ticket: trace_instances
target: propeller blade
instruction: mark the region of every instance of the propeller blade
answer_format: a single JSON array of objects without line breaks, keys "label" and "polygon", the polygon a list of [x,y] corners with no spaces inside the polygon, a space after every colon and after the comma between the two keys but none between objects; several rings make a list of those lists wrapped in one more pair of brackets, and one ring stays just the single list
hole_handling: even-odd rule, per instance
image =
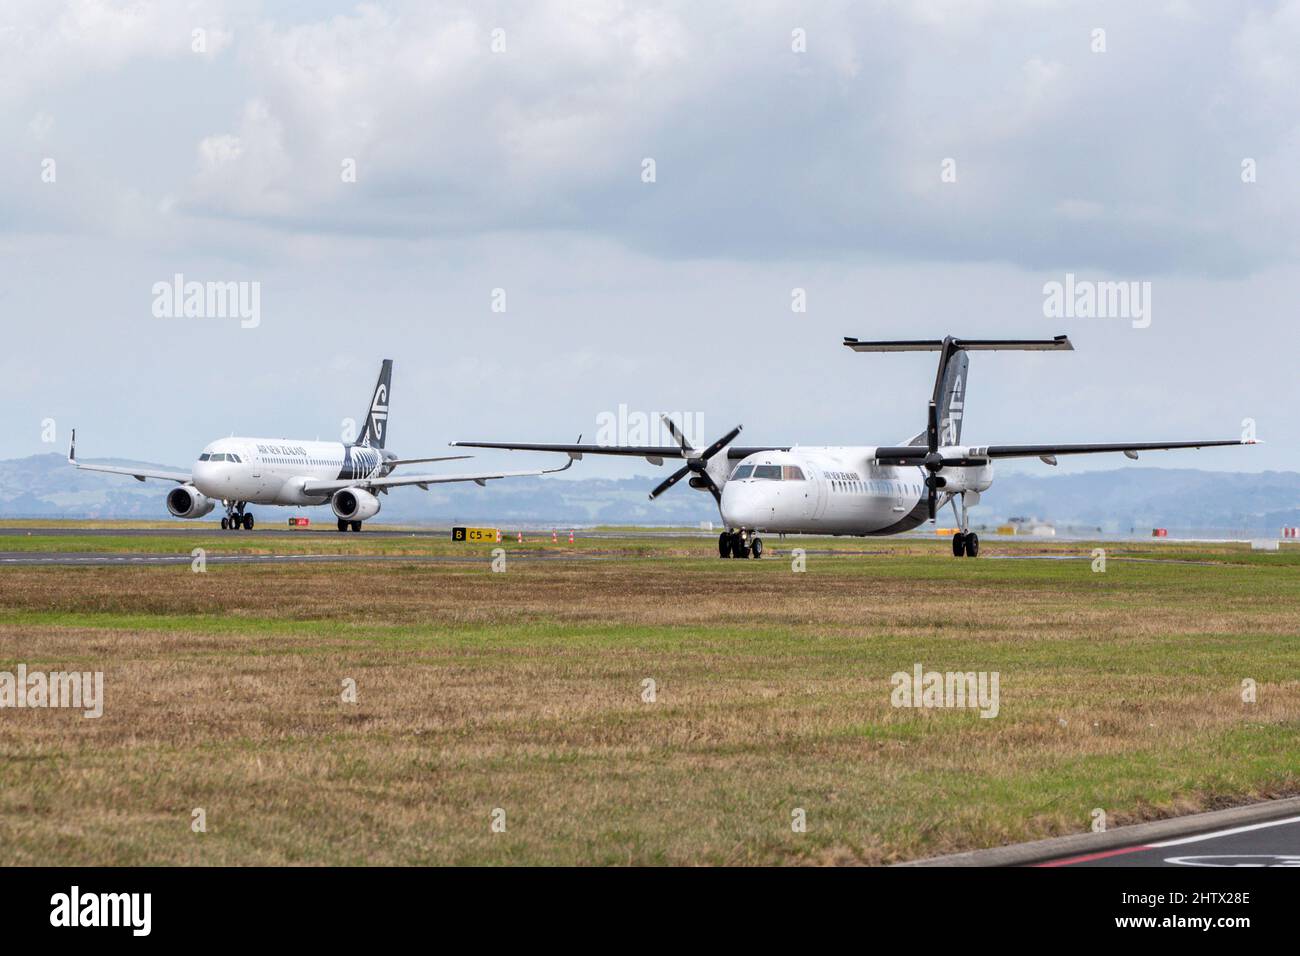
[{"label": "propeller blade", "polygon": [[683,477],[691,472],[690,466],[684,466],[675,472],[658,485],[649,495],[649,499],[653,500],[677,483]]},{"label": "propeller blade", "polygon": [[702,461],[708,461],[722,449],[730,444],[739,434],[744,426],[738,425],[724,436],[713,443],[698,456]]},{"label": "propeller blade", "polygon": [[929,520],[934,521],[937,515],[937,491],[933,488],[928,488],[928,499],[927,503]]},{"label": "propeller blade", "polygon": [[716,484],[706,469],[697,473],[707,484],[708,489],[715,499],[720,506],[721,500],[721,490]]},{"label": "propeller blade", "polygon": [[928,452],[932,454],[936,453],[938,449],[939,436],[937,407],[933,399],[928,406],[927,435],[927,444]]},{"label": "propeller blade", "polygon": [[684,453],[688,454],[694,451],[674,422],[666,415],[661,414],[661,418],[673,437],[680,445]]}]

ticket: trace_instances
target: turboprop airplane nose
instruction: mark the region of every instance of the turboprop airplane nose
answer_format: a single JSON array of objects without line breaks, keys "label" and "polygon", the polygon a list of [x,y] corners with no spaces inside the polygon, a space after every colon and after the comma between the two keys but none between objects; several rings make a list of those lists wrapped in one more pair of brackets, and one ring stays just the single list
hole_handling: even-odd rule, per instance
[{"label": "turboprop airplane nose", "polygon": [[770,509],[763,509],[760,490],[756,484],[739,481],[730,481],[723,487],[720,509],[724,522],[730,527],[752,529],[760,527],[765,519],[765,512],[770,515]]}]

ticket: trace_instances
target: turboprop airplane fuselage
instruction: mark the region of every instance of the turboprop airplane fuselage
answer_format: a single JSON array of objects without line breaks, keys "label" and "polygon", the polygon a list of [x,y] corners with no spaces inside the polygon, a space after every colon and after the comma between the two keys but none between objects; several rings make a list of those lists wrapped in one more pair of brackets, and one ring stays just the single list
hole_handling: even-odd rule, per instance
[{"label": "turboprop airplane fuselage", "polygon": [[[894,466],[878,464],[876,446],[836,447],[795,447],[787,451],[762,451],[746,457],[718,482],[721,489],[720,513],[727,526],[768,533],[859,535],[890,535],[912,530],[928,520],[926,472],[922,466]],[[942,469],[941,474],[950,490],[979,493],[992,485],[992,465]]]}]

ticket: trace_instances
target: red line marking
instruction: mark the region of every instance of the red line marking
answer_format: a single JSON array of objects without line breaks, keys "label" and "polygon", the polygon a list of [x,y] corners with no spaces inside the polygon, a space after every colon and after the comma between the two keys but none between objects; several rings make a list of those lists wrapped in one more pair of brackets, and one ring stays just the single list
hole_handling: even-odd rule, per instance
[{"label": "red line marking", "polygon": [[1107,851],[1059,859],[1034,865],[1038,867],[1052,867],[1065,866],[1144,850],[1153,849],[1148,845],[1136,845]]}]

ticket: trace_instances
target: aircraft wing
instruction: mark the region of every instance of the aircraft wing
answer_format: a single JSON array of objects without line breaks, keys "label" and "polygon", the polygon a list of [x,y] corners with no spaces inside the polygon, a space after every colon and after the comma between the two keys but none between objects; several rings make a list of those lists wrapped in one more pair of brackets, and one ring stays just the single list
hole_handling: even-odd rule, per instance
[{"label": "aircraft wing", "polygon": [[1255,441],[1234,439],[1230,440],[1216,440],[1122,443],[1092,443],[1049,445],[990,445],[985,448],[985,453],[990,459],[1035,457],[1114,452],[1133,453],[1148,451],[1255,444]]},{"label": "aircraft wing", "polygon": [[469,455],[453,455],[451,456],[444,456],[417,458],[397,459],[390,459],[386,462],[392,466],[419,463],[428,463],[455,460],[462,460],[474,457]]},{"label": "aircraft wing", "polygon": [[315,495],[331,494],[345,488],[359,488],[367,490],[379,490],[408,485],[415,485],[424,489],[433,484],[472,481],[482,486],[488,481],[505,478],[538,476],[564,471],[573,465],[572,457],[565,465],[557,468],[520,471],[492,471],[468,474],[419,474],[347,480],[319,481],[305,481],[302,488],[304,494]]},{"label": "aircraft wing", "polygon": [[[1137,452],[1257,444],[1255,439],[1215,440],[1182,441],[1055,444],[964,446],[956,456],[947,449],[939,449],[945,458],[944,465],[960,466],[966,464],[977,464],[995,459],[1038,457],[1047,460],[1063,455],[1122,452],[1129,457],[1136,458]],[[926,446],[877,447],[876,460],[888,464],[922,463],[927,455]]]},{"label": "aircraft wing", "polygon": [[167,480],[184,484],[192,481],[192,475],[188,473],[146,469],[136,469],[105,465],[83,463],[76,460],[75,455],[75,428],[72,432],[68,461],[78,469],[115,474],[128,475],[142,482],[148,479]]},{"label": "aircraft wing", "polygon": [[[571,459],[581,459],[585,454],[643,457],[653,464],[660,465],[664,459],[680,459],[688,457],[681,446],[614,446],[594,444],[564,444],[457,441],[449,443],[453,446],[528,451],[541,451],[568,454]],[[728,459],[739,460],[761,451],[788,451],[790,446],[732,446],[728,447]]]}]

